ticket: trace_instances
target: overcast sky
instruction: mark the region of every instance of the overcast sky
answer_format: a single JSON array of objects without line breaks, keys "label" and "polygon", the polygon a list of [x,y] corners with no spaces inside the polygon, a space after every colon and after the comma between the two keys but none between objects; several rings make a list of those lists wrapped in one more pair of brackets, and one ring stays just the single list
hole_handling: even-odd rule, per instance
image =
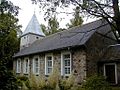
[{"label": "overcast sky", "polygon": [[18,16],[19,20],[19,25],[20,23],[23,27],[22,26],[22,31],[24,31],[33,14],[35,9],[35,12],[40,24],[45,21],[44,20],[42,17],[42,14],[39,13],[38,6],[33,5],[31,1],[32,0],[9,0],[13,2],[13,4],[19,6],[21,9],[19,12]]},{"label": "overcast sky", "polygon": [[[40,10],[37,5],[33,5],[31,1],[32,0],[9,0],[13,2],[13,4],[19,6],[21,9],[19,12],[18,16],[19,20],[19,25],[20,23],[23,27],[22,26],[22,31],[24,31],[33,14],[35,10],[35,13],[40,24],[44,24],[47,25],[47,22],[44,21],[44,12],[43,14],[41,10],[41,13]],[[72,18],[72,14],[71,16],[67,17],[69,16],[65,17],[65,19],[61,21],[59,18],[59,21],[60,27],[65,27],[65,24],[68,23],[70,18]],[[57,17],[64,17],[64,15],[60,15]]]},{"label": "overcast sky", "polygon": [[[35,10],[35,13],[39,22],[39,24],[43,24],[47,25],[47,22],[44,21],[44,13],[42,13],[43,11],[40,12],[40,10],[37,5],[33,5],[31,1],[32,0],[9,0],[13,2],[13,4],[19,6],[21,9],[19,12],[18,16],[19,20],[19,24],[23,26],[22,29],[22,31],[24,31],[28,23],[32,17],[32,16],[34,13]],[[58,19],[59,21],[60,26],[61,28],[65,28],[66,23],[69,23],[69,21],[72,17],[72,15],[67,16],[64,14],[65,15],[61,14],[57,16],[59,17],[66,18],[61,20],[62,19]],[[70,9],[66,9],[66,11],[70,12],[73,10],[69,8]],[[84,23],[88,22],[88,21],[87,22],[84,18]],[[93,20],[88,20],[90,21],[91,21]]]}]

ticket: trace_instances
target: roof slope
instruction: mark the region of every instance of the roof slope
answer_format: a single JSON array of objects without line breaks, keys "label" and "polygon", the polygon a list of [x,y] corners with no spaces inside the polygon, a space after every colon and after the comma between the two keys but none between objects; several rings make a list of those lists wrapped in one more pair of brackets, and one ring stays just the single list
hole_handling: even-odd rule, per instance
[{"label": "roof slope", "polygon": [[22,35],[22,36],[26,34],[31,33],[43,36],[45,36],[45,34],[43,33],[39,23],[35,14],[33,14],[33,15],[25,30]]},{"label": "roof slope", "polygon": [[43,52],[53,50],[55,50],[67,47],[73,47],[81,45],[84,45],[88,40],[94,33],[96,31],[99,29],[100,31],[99,27],[100,29],[102,25],[104,25],[106,24],[101,21],[103,20],[99,20],[94,22],[86,24],[85,25],[72,28],[71,29],[60,32],[57,33],[44,38],[41,40],[39,40],[32,44],[31,46],[24,49],[17,53],[14,57],[22,56],[31,54]]}]

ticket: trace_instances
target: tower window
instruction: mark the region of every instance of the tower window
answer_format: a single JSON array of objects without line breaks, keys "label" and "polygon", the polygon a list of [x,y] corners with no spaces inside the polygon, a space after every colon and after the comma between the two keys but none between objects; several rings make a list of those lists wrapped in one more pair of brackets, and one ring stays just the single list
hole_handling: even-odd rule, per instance
[{"label": "tower window", "polygon": [[36,37],[36,39],[39,39],[39,37]]}]

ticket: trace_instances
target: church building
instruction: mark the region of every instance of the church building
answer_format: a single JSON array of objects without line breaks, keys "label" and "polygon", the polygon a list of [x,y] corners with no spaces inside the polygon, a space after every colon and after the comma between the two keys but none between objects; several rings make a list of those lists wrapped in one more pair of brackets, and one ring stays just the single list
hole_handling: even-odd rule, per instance
[{"label": "church building", "polygon": [[62,77],[69,77],[72,73],[74,74],[76,78],[76,82],[81,83],[88,77],[98,73],[107,77],[107,80],[112,84],[120,84],[120,55],[117,54],[120,54],[120,45],[118,44],[117,43],[109,25],[105,20],[101,19],[84,25],[71,28],[70,29],[59,32],[52,35],[46,36],[45,35],[41,29],[35,14],[34,14],[31,19],[21,37],[20,44],[20,51],[13,56],[14,58],[13,69],[18,76],[21,75],[29,76],[33,74],[39,77],[39,76],[44,75],[48,77],[56,67],[59,71]]}]

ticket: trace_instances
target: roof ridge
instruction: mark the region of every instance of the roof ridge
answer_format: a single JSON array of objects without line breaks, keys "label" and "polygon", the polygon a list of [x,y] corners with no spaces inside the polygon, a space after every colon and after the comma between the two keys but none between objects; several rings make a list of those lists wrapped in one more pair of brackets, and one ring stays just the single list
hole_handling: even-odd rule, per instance
[{"label": "roof ridge", "polygon": [[[40,40],[54,36],[57,34],[64,33],[65,32],[69,32],[75,29],[76,28],[80,28],[93,23],[103,20],[104,19],[98,19],[100,20],[90,22],[86,24],[84,24],[80,26],[81,25],[73,27],[59,32],[46,36],[44,38],[40,39]],[[100,27],[99,25],[98,27]],[[93,29],[95,29],[94,27]]]}]

